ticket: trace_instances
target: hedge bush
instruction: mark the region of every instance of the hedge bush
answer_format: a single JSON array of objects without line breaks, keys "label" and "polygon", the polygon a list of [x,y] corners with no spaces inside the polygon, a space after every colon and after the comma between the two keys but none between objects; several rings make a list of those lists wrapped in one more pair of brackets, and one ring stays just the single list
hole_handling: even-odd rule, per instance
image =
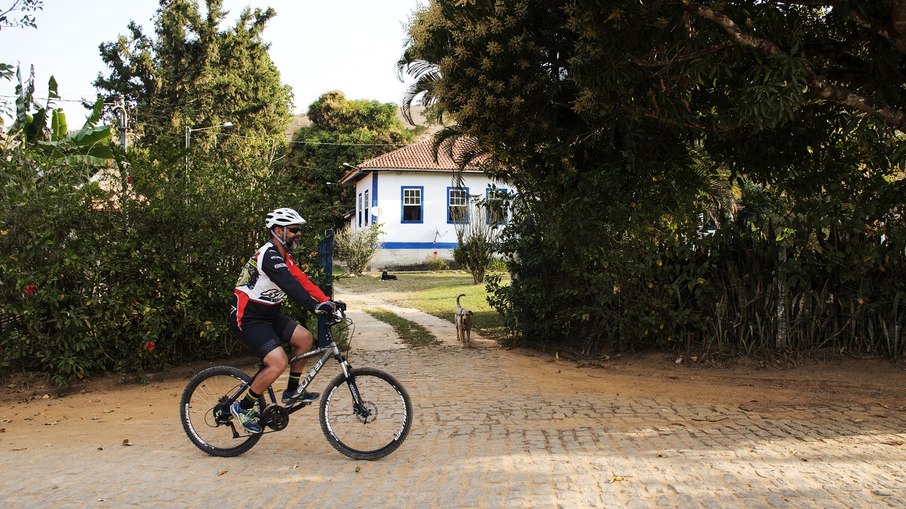
[{"label": "hedge bush", "polygon": [[[226,325],[228,301],[241,264],[266,237],[262,219],[266,210],[299,202],[279,175],[261,174],[262,161],[248,161],[243,164],[216,160],[196,161],[188,169],[179,153],[171,160],[161,160],[139,152],[130,152],[103,169],[64,162],[25,151],[6,151],[0,164],[0,312],[3,321],[0,348],[0,370],[35,370],[49,374],[61,386],[98,372],[111,371],[139,374],[189,360],[246,353],[245,347],[231,336]],[[310,234],[299,258],[316,261],[316,237]]]},{"label": "hedge bush", "polygon": [[[571,351],[586,357],[621,350],[651,347],[705,355],[778,354],[823,349],[839,354],[873,353],[898,360],[906,351],[906,227],[901,203],[874,215],[856,204],[843,206],[821,197],[800,203],[781,215],[741,213],[706,235],[695,222],[677,222],[676,216],[616,231],[610,224],[592,220],[559,222],[550,207],[538,212],[526,203],[505,233],[502,245],[513,279],[508,287],[491,277],[492,304],[500,311],[514,338],[540,347]],[[573,201],[562,217],[593,217]]]}]

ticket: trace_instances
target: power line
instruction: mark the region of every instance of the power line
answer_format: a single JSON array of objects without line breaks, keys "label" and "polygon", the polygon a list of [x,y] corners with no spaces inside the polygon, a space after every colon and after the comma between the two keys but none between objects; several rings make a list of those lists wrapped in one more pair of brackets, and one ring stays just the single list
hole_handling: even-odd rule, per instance
[{"label": "power line", "polygon": [[[400,147],[407,146],[407,143],[363,143],[341,142],[296,141],[294,140],[284,140],[284,143],[298,145],[315,145],[338,146],[377,146]],[[212,133],[216,136],[231,137],[257,140],[266,139],[269,137],[263,136],[251,136],[228,133]],[[77,103],[83,104],[83,100],[78,100],[54,98],[55,101]],[[0,98],[17,99],[20,96],[0,94]],[[49,98],[33,97],[33,100],[43,101]],[[105,105],[110,105],[114,103],[105,103]],[[280,140],[275,137],[274,139]]]},{"label": "power line", "polygon": [[[55,98],[39,97],[32,97],[32,101],[47,101],[51,100],[57,102],[82,103],[88,99],[84,98],[80,99],[64,99],[59,97]],[[0,94],[0,98],[13,99],[19,99],[20,96],[12,95]]]},{"label": "power line", "polygon": [[[312,145],[346,146],[406,146],[409,144],[403,143],[363,143],[341,142],[329,142],[305,141],[285,140],[285,142],[289,144]],[[228,133],[214,133],[215,136],[230,137],[249,139],[256,140],[266,139],[269,137],[261,136],[251,136]],[[275,137],[272,139],[280,139]]]}]

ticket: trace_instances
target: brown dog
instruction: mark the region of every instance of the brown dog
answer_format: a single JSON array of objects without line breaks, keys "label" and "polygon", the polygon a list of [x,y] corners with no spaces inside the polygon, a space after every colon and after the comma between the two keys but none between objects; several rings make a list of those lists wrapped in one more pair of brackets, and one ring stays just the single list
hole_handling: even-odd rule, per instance
[{"label": "brown dog", "polygon": [[455,320],[457,339],[463,347],[471,347],[471,340],[470,336],[472,324],[472,319],[473,311],[463,308],[460,303],[460,298],[466,295],[461,293],[456,299],[457,310],[455,316]]}]

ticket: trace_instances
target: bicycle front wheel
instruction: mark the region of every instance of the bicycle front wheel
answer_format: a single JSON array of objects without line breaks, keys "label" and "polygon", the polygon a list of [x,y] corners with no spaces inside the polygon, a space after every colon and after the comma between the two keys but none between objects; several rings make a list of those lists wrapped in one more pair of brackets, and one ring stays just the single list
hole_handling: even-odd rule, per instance
[{"label": "bicycle front wheel", "polygon": [[[341,453],[353,459],[375,460],[387,456],[398,448],[408,435],[412,422],[412,405],[408,394],[399,382],[389,374],[373,368],[352,369],[349,380],[342,372],[329,383],[321,400],[319,415],[322,430],[330,444]],[[361,405],[357,405],[352,391],[358,392]]]},{"label": "bicycle front wheel", "polygon": [[199,449],[213,456],[230,457],[244,453],[255,445],[262,435],[248,433],[243,426],[234,420],[230,412],[228,400],[235,394],[250,377],[240,369],[228,366],[215,366],[201,371],[192,378],[184,390],[180,402],[180,418],[185,431],[189,438]]}]

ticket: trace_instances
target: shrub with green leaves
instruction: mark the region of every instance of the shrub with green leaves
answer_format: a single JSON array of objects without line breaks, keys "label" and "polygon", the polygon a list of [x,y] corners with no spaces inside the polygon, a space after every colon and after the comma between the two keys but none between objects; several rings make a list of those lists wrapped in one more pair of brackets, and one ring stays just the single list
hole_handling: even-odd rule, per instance
[{"label": "shrub with green leaves", "polygon": [[474,204],[474,212],[468,215],[467,220],[456,223],[456,231],[458,244],[453,250],[453,258],[456,263],[472,275],[475,284],[484,283],[485,275],[494,259],[494,255],[497,249],[498,225],[489,224],[486,220],[489,205],[487,201],[482,200]]},{"label": "shrub with green leaves", "polygon": [[381,224],[372,224],[366,228],[357,230],[352,228],[346,228],[337,233],[335,237],[336,257],[346,263],[349,273],[358,276],[362,275],[367,269],[369,263],[379,249],[378,238],[382,235]]},{"label": "shrub with green leaves", "polygon": [[[226,323],[228,301],[241,266],[267,236],[262,221],[267,210],[303,202],[287,192],[280,175],[259,175],[260,161],[249,160],[242,166],[213,159],[194,161],[188,173],[179,153],[170,160],[153,159],[138,151],[112,161],[107,169],[56,159],[25,149],[6,150],[0,162],[0,316],[5,318],[0,342],[0,369],[36,370],[47,373],[60,385],[103,371],[135,373],[162,368],[183,361],[247,353],[246,347],[230,335]],[[316,267],[318,235],[312,231],[296,254],[301,262]]]},{"label": "shrub with green leaves", "polygon": [[865,221],[867,206],[827,208],[833,204],[820,196],[793,206],[775,195],[772,203],[742,208],[734,220],[724,222],[708,235],[692,222],[682,226],[665,222],[640,225],[617,234],[600,223],[584,222],[585,235],[608,240],[604,242],[563,242],[578,234],[534,211],[508,228],[502,244],[513,282],[504,287],[494,275],[488,279],[493,302],[513,335],[532,345],[572,350],[581,355],[597,355],[608,351],[649,347],[721,355],[799,352],[823,349],[839,353],[878,353],[894,360],[906,354],[906,307],[906,230],[901,219],[905,210],[894,207],[871,223]]},{"label": "shrub with green leaves", "polygon": [[447,262],[444,258],[440,257],[438,251],[433,251],[431,255],[427,255],[426,259],[425,264],[428,270],[436,272],[446,270],[450,267]]}]

